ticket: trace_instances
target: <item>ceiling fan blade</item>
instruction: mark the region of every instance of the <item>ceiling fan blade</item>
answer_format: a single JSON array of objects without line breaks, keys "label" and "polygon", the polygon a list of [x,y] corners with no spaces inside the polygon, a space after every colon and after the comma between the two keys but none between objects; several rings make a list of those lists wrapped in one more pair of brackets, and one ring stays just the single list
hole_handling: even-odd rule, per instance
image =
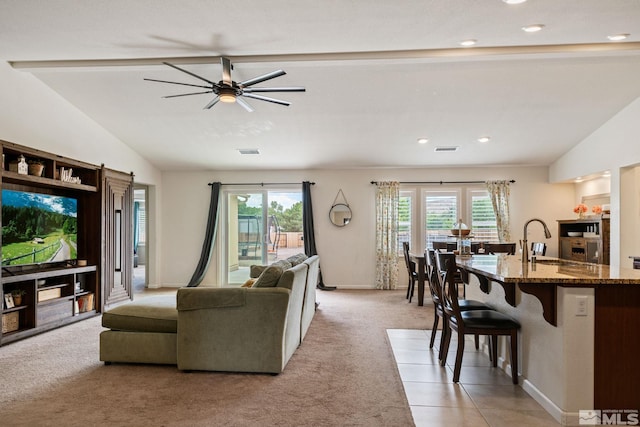
[{"label": "ceiling fan blade", "polygon": [[161,97],[163,98],[172,98],[186,96],[203,94],[210,93],[212,93],[212,90],[207,90],[209,91],[198,92],[181,94],[166,96]]},{"label": "ceiling fan blade", "polygon": [[290,102],[280,100],[263,96],[249,93],[243,93],[242,97],[243,96],[274,103],[286,106],[290,106]]},{"label": "ceiling fan blade", "polygon": [[144,78],[144,80],[149,81],[157,82],[174,84],[181,85],[196,87],[205,88],[209,88],[209,86],[199,85],[176,82],[161,80],[154,79]]},{"label": "ceiling fan blade", "polygon": [[270,73],[247,80],[239,83],[238,85],[242,87],[246,87],[271,79],[287,74],[282,70],[278,70]]},{"label": "ceiling fan blade", "polygon": [[173,68],[183,72],[196,78],[206,82],[214,86],[218,84],[195,74],[187,70],[186,70],[174,65],[167,62],[163,62],[163,64],[167,65]]},{"label": "ceiling fan blade", "polygon": [[223,70],[222,71],[222,82],[227,85],[232,86],[231,69],[232,67],[229,59],[225,57],[221,57],[221,62]]},{"label": "ceiling fan blade", "polygon": [[271,88],[243,88],[243,92],[247,93],[266,92],[304,92],[307,90],[303,87],[275,87]]},{"label": "ceiling fan blade", "polygon": [[215,98],[204,107],[204,109],[209,109],[214,106],[214,105],[220,101],[220,97],[218,96],[215,97]]},{"label": "ceiling fan blade", "polygon": [[236,102],[242,106],[243,108],[249,112],[253,112],[254,111],[253,107],[240,97],[236,97]]}]

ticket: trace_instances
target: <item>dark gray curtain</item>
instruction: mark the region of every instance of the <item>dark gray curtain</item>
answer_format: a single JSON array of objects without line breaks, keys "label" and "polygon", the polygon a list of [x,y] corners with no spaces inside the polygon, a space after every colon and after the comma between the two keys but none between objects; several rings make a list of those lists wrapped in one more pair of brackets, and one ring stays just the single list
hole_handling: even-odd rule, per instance
[{"label": "dark gray curtain", "polygon": [[[303,238],[305,250],[305,255],[310,256],[317,255],[315,240],[315,235],[313,219],[313,213],[311,193],[311,187],[312,183],[308,181],[303,181],[302,186],[303,212]],[[319,276],[319,281],[317,285],[317,289],[328,290],[333,290],[337,288],[334,286],[327,286],[323,283],[322,272],[320,269]]]},{"label": "dark gray curtain", "polygon": [[211,197],[207,225],[200,259],[191,279],[186,287],[195,287],[199,285],[203,279],[208,269],[212,254],[215,240],[217,225],[219,200],[221,184],[220,182],[210,183],[211,189]]}]

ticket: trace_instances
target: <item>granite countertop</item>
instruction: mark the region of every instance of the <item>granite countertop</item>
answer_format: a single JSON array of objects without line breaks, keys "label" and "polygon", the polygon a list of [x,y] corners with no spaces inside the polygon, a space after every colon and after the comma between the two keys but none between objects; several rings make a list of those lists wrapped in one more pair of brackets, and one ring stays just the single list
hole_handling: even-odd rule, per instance
[{"label": "granite countertop", "polygon": [[640,270],[625,268],[615,268],[605,265],[586,263],[549,257],[537,257],[536,263],[528,262],[525,270],[519,255],[502,255],[474,255],[470,257],[457,257],[458,266],[475,274],[479,274],[502,283],[552,283],[566,286],[575,285],[631,284],[640,286]]}]

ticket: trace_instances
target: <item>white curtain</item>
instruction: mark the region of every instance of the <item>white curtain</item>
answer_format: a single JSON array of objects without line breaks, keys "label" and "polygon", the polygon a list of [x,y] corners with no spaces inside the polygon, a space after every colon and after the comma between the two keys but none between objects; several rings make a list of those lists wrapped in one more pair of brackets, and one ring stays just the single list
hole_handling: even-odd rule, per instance
[{"label": "white curtain", "polygon": [[509,197],[510,193],[510,181],[487,181],[486,184],[487,188],[493,207],[497,223],[497,229],[499,241],[501,243],[507,243],[511,242],[510,231]]},{"label": "white curtain", "polygon": [[398,284],[398,257],[397,248],[398,226],[399,186],[399,182],[381,182],[377,183],[376,198],[376,289],[396,289]]}]

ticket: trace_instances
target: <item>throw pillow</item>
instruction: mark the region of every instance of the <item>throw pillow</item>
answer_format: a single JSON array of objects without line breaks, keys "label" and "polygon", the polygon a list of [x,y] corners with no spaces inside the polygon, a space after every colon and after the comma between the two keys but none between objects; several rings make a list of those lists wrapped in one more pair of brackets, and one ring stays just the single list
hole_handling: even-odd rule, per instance
[{"label": "throw pillow", "polygon": [[289,262],[294,266],[298,264],[297,259],[298,261],[298,255],[294,255],[287,258],[288,263]]},{"label": "throw pillow", "polygon": [[266,265],[251,265],[250,268],[250,277],[253,278],[258,278],[267,267]]},{"label": "throw pillow", "polygon": [[252,287],[252,286],[255,282],[258,279],[252,278],[250,279],[249,279],[240,287]]},{"label": "throw pillow", "polygon": [[293,266],[300,264],[308,258],[304,253],[300,253],[287,258],[287,259],[292,265]]},{"label": "throw pillow", "polygon": [[[250,265],[250,278],[258,278],[262,273],[268,266],[266,265]],[[289,261],[282,259],[284,260],[278,260],[270,265],[276,265],[281,266],[285,271],[293,266]]]},{"label": "throw pillow", "polygon": [[289,261],[285,260],[279,260],[275,262],[274,261],[273,265],[278,265],[282,267],[284,271],[285,270],[289,269],[293,266],[292,265]]},{"label": "throw pillow", "polygon": [[277,265],[270,265],[265,269],[255,282],[252,287],[258,288],[259,287],[275,287],[284,271],[282,267]]}]

